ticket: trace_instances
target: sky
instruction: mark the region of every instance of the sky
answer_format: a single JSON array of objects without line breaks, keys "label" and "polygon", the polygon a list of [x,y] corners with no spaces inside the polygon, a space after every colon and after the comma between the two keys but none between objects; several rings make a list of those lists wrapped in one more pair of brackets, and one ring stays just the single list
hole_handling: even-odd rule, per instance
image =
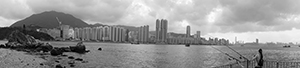
[{"label": "sky", "polygon": [[9,26],[15,22],[30,16],[30,15],[40,13],[46,11],[55,11],[62,12],[74,15],[77,18],[81,19],[89,24],[93,24],[97,23],[113,25],[125,25],[136,26],[149,25],[151,30],[155,30],[155,23],[156,19],[167,19],[169,23],[168,24],[168,32],[185,33],[187,25],[191,26],[191,31],[193,35],[197,31],[201,31],[202,36],[206,38],[210,37],[215,38],[215,37],[228,39],[233,43],[235,36],[241,41],[250,42],[254,42],[256,38],[261,42],[300,42],[300,0],[0,0],[0,27]]}]

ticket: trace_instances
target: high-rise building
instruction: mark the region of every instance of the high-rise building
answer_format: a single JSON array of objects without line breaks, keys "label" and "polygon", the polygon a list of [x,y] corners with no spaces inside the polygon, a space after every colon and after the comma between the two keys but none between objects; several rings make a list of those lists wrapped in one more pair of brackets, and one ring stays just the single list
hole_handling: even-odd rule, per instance
[{"label": "high-rise building", "polygon": [[161,31],[161,27],[160,29],[161,25],[160,27],[161,23],[160,25],[161,22],[158,18],[156,21],[156,29],[155,42],[159,42],[161,38],[160,34],[161,35],[161,33],[160,33]]},{"label": "high-rise building", "polygon": [[76,39],[89,40],[95,40],[108,41],[119,42],[123,42],[125,41],[124,37],[125,39],[125,34],[124,34],[125,29],[121,27],[111,26],[103,26],[105,27],[99,26],[101,27],[97,27],[89,28],[91,27],[79,28],[75,28],[73,31],[73,33],[72,30],[69,30],[71,31],[69,32],[74,34],[74,36]]},{"label": "high-rise building", "polygon": [[256,39],[256,43],[258,44],[259,43],[259,39]]},{"label": "high-rise building", "polygon": [[187,26],[186,31],[186,37],[190,37],[190,26]]},{"label": "high-rise building", "polygon": [[156,21],[156,42],[159,43],[166,43],[167,41],[167,31],[168,27],[167,24],[168,26],[168,21],[164,19],[159,20],[158,18]]},{"label": "high-rise building", "polygon": [[146,31],[145,34],[145,41],[148,42],[149,42],[149,25],[146,25],[145,30]]},{"label": "high-rise building", "polygon": [[168,26],[167,28],[168,21],[164,19],[163,18],[161,24],[162,22],[162,42],[165,43],[167,42],[167,30]]},{"label": "high-rise building", "polygon": [[147,25],[144,26],[140,26],[138,30],[139,30],[138,33],[138,41],[144,43],[150,42],[148,41],[149,37],[149,26]]},{"label": "high-rise building", "polygon": [[196,34],[196,38],[201,38],[201,31],[197,31]]}]

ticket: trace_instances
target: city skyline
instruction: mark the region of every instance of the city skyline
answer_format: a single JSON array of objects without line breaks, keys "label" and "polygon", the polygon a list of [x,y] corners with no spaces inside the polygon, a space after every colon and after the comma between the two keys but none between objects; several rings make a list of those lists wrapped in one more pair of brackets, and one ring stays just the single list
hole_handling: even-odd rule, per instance
[{"label": "city skyline", "polygon": [[113,1],[101,0],[79,1],[73,1],[65,0],[67,1],[55,0],[4,0],[0,3],[1,5],[0,9],[4,10],[0,12],[0,27],[10,26],[13,23],[17,21],[25,18],[31,15],[51,10],[71,14],[78,18],[82,19],[89,24],[101,23],[111,25],[129,25],[136,26],[149,25],[149,30],[154,32],[155,28],[155,24],[153,20],[158,19],[168,19],[169,23],[168,32],[185,33],[185,27],[190,24],[191,28],[191,34],[195,34],[195,32],[199,30],[203,36],[203,37],[207,38],[212,36],[215,37],[220,37],[229,39],[233,42],[236,35],[240,40],[249,41],[253,41],[253,39],[259,38],[261,42],[296,42],[300,41],[298,38],[300,33],[299,24],[300,26],[300,6],[297,6],[300,1],[294,0],[279,0],[271,1],[273,0],[252,1],[244,0],[240,1],[234,0],[163,0],[165,1],[157,0],[129,0]]}]

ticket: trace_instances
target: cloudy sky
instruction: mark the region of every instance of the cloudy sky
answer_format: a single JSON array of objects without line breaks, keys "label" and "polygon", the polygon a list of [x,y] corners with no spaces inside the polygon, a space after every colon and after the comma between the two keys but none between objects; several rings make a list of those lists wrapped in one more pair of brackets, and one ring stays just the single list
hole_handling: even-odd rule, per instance
[{"label": "cloudy sky", "polygon": [[76,17],[81,19],[90,24],[98,23],[114,25],[118,24],[121,25],[130,25],[135,26],[150,25],[150,30],[154,30],[155,20],[158,19],[167,19],[169,22],[168,27],[170,32],[184,33],[187,25],[190,25],[193,33],[196,31],[201,31],[203,37],[216,37],[229,39],[234,42],[234,37],[238,37],[238,39],[247,42],[251,42],[258,38],[262,42],[300,42],[300,0],[1,0],[0,5],[0,27],[9,26],[13,23],[21,19],[23,19],[33,14],[52,10],[66,13],[74,15]]}]

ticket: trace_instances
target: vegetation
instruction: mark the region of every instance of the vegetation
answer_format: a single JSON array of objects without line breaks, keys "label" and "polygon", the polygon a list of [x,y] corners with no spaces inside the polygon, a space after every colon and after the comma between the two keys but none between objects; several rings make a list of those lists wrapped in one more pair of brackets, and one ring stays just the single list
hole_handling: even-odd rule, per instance
[{"label": "vegetation", "polygon": [[25,29],[18,27],[3,27],[5,28],[0,28],[0,40],[3,40],[7,38],[13,31],[18,30],[25,34],[33,36],[35,39],[43,40],[47,41],[50,40],[54,40],[54,38],[47,34],[46,33],[38,32],[34,30]]}]

